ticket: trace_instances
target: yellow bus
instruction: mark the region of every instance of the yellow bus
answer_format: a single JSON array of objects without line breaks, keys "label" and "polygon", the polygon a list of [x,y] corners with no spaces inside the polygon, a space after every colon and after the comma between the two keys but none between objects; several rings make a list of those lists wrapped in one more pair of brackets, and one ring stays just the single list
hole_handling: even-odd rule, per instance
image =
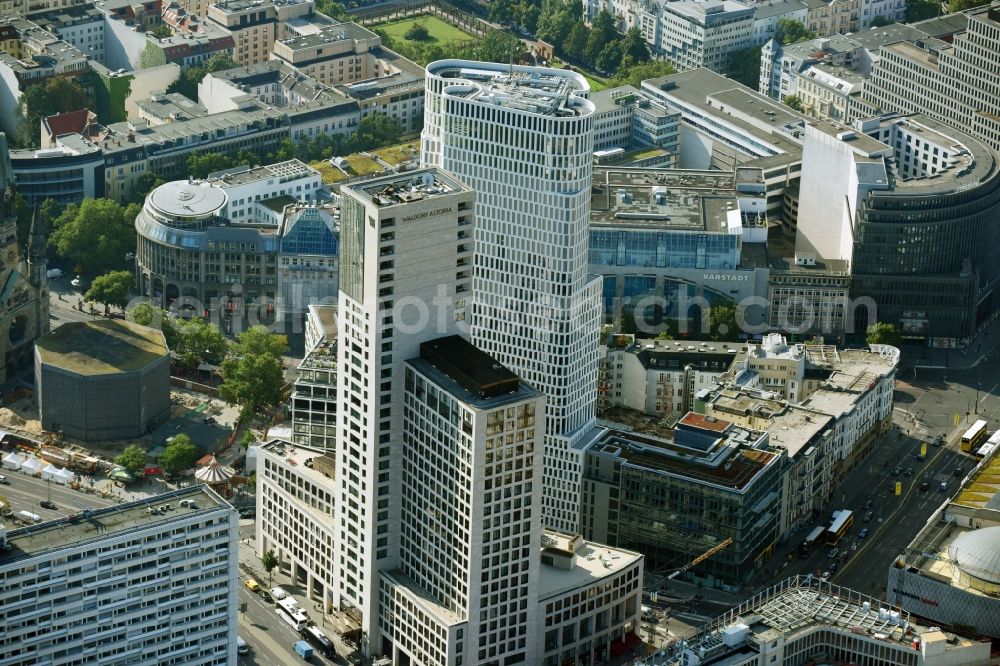
[{"label": "yellow bus", "polygon": [[830,526],[826,532],[826,541],[828,545],[834,546],[838,544],[853,524],[853,512],[846,509],[835,512]]},{"label": "yellow bus", "polygon": [[987,422],[984,420],[977,420],[965,433],[962,437],[961,444],[961,451],[966,452],[977,450],[980,444],[985,440],[987,433]]}]

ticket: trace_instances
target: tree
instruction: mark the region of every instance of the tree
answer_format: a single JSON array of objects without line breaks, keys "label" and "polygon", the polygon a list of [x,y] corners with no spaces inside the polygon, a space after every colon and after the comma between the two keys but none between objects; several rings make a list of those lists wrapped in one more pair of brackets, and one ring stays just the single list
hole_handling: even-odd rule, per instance
[{"label": "tree", "polygon": [[173,350],[177,344],[179,335],[176,327],[165,311],[149,303],[140,303],[127,312],[129,319],[138,324],[155,328],[163,332],[168,348]]},{"label": "tree", "polygon": [[[34,208],[29,205],[20,194],[15,193],[15,210],[17,237],[19,245],[23,247],[27,245],[29,238],[31,224],[34,216]],[[55,221],[61,214],[62,208],[55,199],[44,199],[39,208],[40,221],[44,230],[52,230]]]},{"label": "tree", "polygon": [[868,327],[866,333],[866,342],[869,344],[883,344],[898,347],[902,344],[902,339],[899,331],[895,324],[883,322],[877,322]]},{"label": "tree", "polygon": [[240,441],[241,448],[245,450],[249,448],[250,444],[258,440],[252,430],[247,429],[242,437]]},{"label": "tree", "polygon": [[273,550],[267,550],[261,558],[261,563],[265,571],[268,575],[269,586],[271,585],[272,577],[272,572],[279,564],[278,560]]},{"label": "tree", "polygon": [[240,421],[246,421],[254,415],[262,414],[279,403],[284,382],[282,355],[288,345],[281,337],[271,334],[266,327],[257,325],[238,335],[236,346],[222,363],[223,382],[220,386],[220,395],[229,405],[241,405]]},{"label": "tree", "polygon": [[431,36],[427,28],[421,23],[417,22],[410,27],[405,34],[405,37],[413,41],[427,41],[431,40]]},{"label": "tree", "polygon": [[941,3],[937,0],[907,0],[905,22],[910,23],[936,17],[941,15]]},{"label": "tree", "polygon": [[982,6],[990,3],[992,0],[949,0],[948,5],[948,9],[949,13],[955,13]]},{"label": "tree", "polygon": [[399,142],[402,130],[398,120],[383,113],[374,113],[360,121],[355,139],[359,150],[368,150],[395,144]]},{"label": "tree", "polygon": [[558,2],[550,2],[543,7],[538,20],[536,34],[537,38],[550,44],[559,49],[568,35],[575,22],[574,17],[566,10],[564,5]]},{"label": "tree", "polygon": [[93,107],[93,102],[79,82],[66,77],[53,77],[42,83],[30,85],[25,89],[18,102],[18,107],[21,118],[20,139],[24,146],[37,146],[40,138],[40,123],[42,118],[53,115]]},{"label": "tree", "polygon": [[789,95],[791,96],[787,96],[783,99],[783,103],[793,109],[801,113],[805,112],[804,111],[804,107],[802,103],[800,98],[794,95]]},{"label": "tree", "polygon": [[792,19],[778,19],[774,39],[782,45],[789,45],[816,38],[815,32],[806,28],[804,24],[799,21]]},{"label": "tree", "polygon": [[638,28],[634,27],[626,31],[623,41],[623,48],[624,58],[630,58],[635,64],[648,63],[651,59],[651,54],[647,43],[642,36]]},{"label": "tree", "polygon": [[654,338],[657,340],[673,340],[673,336],[671,334],[669,330],[663,330]]},{"label": "tree", "polygon": [[230,156],[218,153],[209,152],[207,153],[191,153],[186,160],[187,170],[191,177],[196,178],[206,178],[208,174],[234,166],[233,160]]},{"label": "tree", "polygon": [[761,46],[734,51],[730,57],[729,77],[757,91],[759,85],[761,58]]},{"label": "tree", "polygon": [[667,76],[676,72],[675,68],[670,63],[663,61],[655,61],[646,63],[633,65],[625,69],[619,70],[618,74],[608,83],[613,86],[628,85],[639,88],[643,80],[665,76]]},{"label": "tree", "polygon": [[535,34],[537,30],[540,13],[540,7],[536,4],[530,3],[522,1],[518,6],[518,21],[520,26],[529,34]]},{"label": "tree", "polygon": [[105,311],[109,310],[112,305],[123,309],[127,304],[134,285],[133,275],[128,271],[113,271],[95,278],[84,296],[86,300],[100,303],[105,306]]},{"label": "tree", "polygon": [[570,31],[562,45],[562,51],[567,58],[578,63],[585,63],[588,45],[588,31],[582,20],[574,23]]},{"label": "tree", "polygon": [[144,470],[147,460],[147,454],[145,450],[137,444],[132,444],[125,448],[121,454],[114,459],[114,462],[124,468],[131,474],[135,476],[139,474]]},{"label": "tree", "polygon": [[166,183],[166,181],[158,176],[154,171],[146,171],[136,179],[133,185],[130,200],[131,203],[143,204],[148,194],[158,187]]},{"label": "tree", "polygon": [[110,199],[87,199],[77,205],[69,205],[55,221],[55,229],[50,238],[57,254],[85,274],[92,275],[105,270],[126,268],[129,260],[125,257],[136,249],[134,221],[142,208],[134,203],[124,206]]},{"label": "tree", "polygon": [[159,463],[164,472],[170,475],[178,474],[192,468],[198,457],[198,450],[196,446],[188,435],[182,433],[173,437],[172,441],[166,446],[164,451],[159,458]]},{"label": "tree", "polygon": [[887,25],[894,23],[894,22],[880,15],[876,15],[871,22],[871,27],[883,27]]},{"label": "tree", "polygon": [[151,35],[159,39],[165,39],[171,37],[173,33],[172,29],[167,24],[162,24],[153,28],[150,32]]},{"label": "tree", "polygon": [[605,46],[594,62],[594,66],[601,72],[612,73],[618,71],[623,57],[623,46],[621,40],[614,40]]},{"label": "tree", "polygon": [[203,363],[218,365],[223,361],[229,348],[229,343],[216,325],[208,323],[200,318],[193,318],[189,320],[171,324],[176,330],[176,338],[173,345],[168,344],[174,353],[178,364],[189,371],[195,370]]},{"label": "tree", "polygon": [[738,339],[741,330],[736,319],[736,307],[735,303],[728,302],[712,305],[709,310],[709,314],[710,328],[713,340],[720,341],[733,341]]},{"label": "tree", "polygon": [[507,25],[513,24],[515,16],[517,12],[517,8],[513,0],[493,0],[489,5],[489,10],[487,16],[491,22]]},{"label": "tree", "polygon": [[524,48],[522,42],[509,31],[501,30],[490,30],[476,44],[471,55],[475,59],[488,62],[507,63],[511,61],[517,61]]},{"label": "tree", "polygon": [[224,52],[220,52],[213,55],[202,64],[191,67],[184,71],[178,79],[167,88],[168,93],[178,92],[193,100],[197,100],[198,96],[197,88],[204,76],[210,73],[233,68],[238,65],[229,54]]}]

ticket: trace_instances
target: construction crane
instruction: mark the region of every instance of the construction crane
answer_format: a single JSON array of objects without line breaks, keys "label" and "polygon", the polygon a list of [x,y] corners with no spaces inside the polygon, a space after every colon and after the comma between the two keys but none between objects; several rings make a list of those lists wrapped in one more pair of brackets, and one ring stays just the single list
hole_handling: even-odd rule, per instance
[{"label": "construction crane", "polygon": [[724,549],[733,543],[733,538],[727,538],[703,553],[699,555],[686,565],[678,569],[669,575],[666,579],[670,580],[681,574]]}]

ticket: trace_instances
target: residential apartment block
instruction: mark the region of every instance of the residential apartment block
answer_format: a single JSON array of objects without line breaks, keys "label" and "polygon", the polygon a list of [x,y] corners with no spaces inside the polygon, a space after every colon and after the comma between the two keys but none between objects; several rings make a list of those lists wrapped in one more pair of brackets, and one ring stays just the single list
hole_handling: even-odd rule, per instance
[{"label": "residential apartment block", "polygon": [[[210,22],[228,31],[233,40],[233,59],[241,65],[251,65],[267,61],[270,57],[272,47],[277,39],[284,37],[284,22],[311,14],[315,7],[313,0],[283,0],[262,2],[258,0],[225,0],[209,4],[204,16]],[[200,7],[188,8],[194,14],[198,15]]]},{"label": "residential apartment block", "polygon": [[722,0],[715,2],[700,0],[682,0],[674,2],[653,0],[639,5],[637,24],[644,38],[650,45],[653,53],[672,63],[681,71],[704,68],[720,73],[728,71],[731,53],[753,46],[754,17],[755,13],[753,6],[734,0]]},{"label": "residential apartment block", "polygon": [[158,665],[169,664],[231,665],[236,663],[238,520],[237,511],[207,486],[195,486],[99,510],[82,510],[67,517],[9,531],[0,526],[0,604],[4,609],[4,622],[0,630],[0,663],[4,666],[81,663]]}]

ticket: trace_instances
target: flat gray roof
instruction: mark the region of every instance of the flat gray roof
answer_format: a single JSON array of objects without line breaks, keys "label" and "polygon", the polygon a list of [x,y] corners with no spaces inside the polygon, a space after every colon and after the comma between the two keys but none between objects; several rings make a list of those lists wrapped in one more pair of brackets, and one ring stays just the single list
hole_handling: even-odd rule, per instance
[{"label": "flat gray roof", "polygon": [[[13,562],[26,558],[39,556],[68,547],[78,547],[89,542],[103,540],[121,533],[145,529],[159,523],[168,523],[180,517],[209,512],[224,508],[236,511],[216,493],[204,485],[196,485],[149,498],[91,511],[82,511],[67,517],[9,531],[6,536],[11,547],[8,551],[0,551],[0,566],[8,566]],[[161,507],[170,504],[171,509],[155,515],[149,512],[149,507]],[[179,504],[181,500],[194,500],[194,507],[184,507]],[[82,503],[86,503],[85,498],[81,495]]]}]

